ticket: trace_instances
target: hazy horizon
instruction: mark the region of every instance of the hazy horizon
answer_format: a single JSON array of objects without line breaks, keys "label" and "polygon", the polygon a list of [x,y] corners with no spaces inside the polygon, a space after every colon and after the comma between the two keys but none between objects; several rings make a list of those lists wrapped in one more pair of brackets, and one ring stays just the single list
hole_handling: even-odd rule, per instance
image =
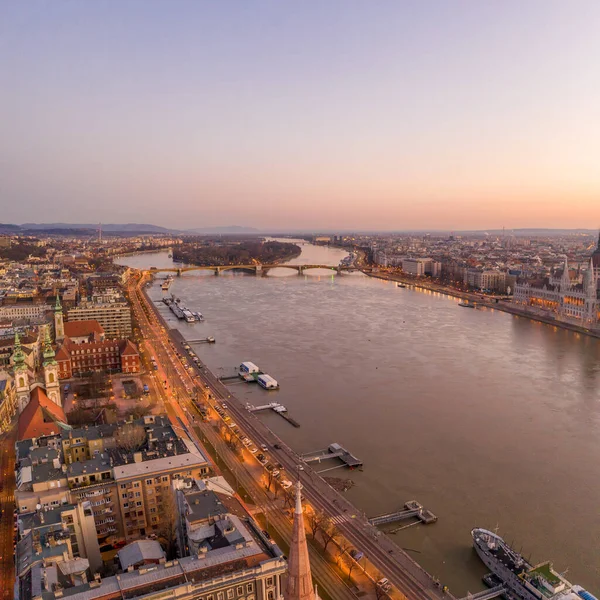
[{"label": "hazy horizon", "polygon": [[600,72],[594,67],[600,61],[600,2],[585,0],[574,4],[555,0],[488,2],[416,2],[332,0],[326,3],[227,2],[131,0],[87,3],[9,2],[2,3],[0,26],[0,70],[3,80],[0,129],[0,199],[3,222],[139,222],[181,229],[237,225],[266,230],[452,231],[531,228],[594,229],[600,222],[600,120]]}]

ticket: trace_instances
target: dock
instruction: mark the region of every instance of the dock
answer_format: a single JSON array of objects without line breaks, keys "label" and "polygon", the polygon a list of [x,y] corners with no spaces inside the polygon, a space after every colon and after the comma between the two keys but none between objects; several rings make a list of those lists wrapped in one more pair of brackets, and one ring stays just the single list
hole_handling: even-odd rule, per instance
[{"label": "dock", "polygon": [[465,597],[459,600],[490,600],[497,597],[505,594],[507,590],[503,584],[501,584],[492,588],[473,594],[469,594]]},{"label": "dock", "polygon": [[259,406],[255,406],[248,404],[246,406],[247,410],[251,412],[257,412],[265,410],[272,410],[283,418],[295,427],[299,428],[300,424],[287,414],[287,408],[279,403],[273,402],[268,404]]},{"label": "dock", "polygon": [[378,526],[415,517],[425,524],[430,524],[437,521],[437,516],[430,511],[426,509],[418,502],[414,500],[406,502],[403,509],[399,511],[383,514],[369,519],[369,523],[374,526]]},{"label": "dock", "polygon": [[325,449],[301,455],[302,460],[307,463],[318,462],[329,459],[338,458],[348,467],[352,469],[354,468],[363,466],[362,461],[353,455],[346,449],[337,443],[332,443]]}]

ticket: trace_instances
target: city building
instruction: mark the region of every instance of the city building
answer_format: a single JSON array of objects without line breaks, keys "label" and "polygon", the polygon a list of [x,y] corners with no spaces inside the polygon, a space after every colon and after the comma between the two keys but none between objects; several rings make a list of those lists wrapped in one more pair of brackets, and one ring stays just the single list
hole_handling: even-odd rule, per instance
[{"label": "city building", "polygon": [[69,322],[76,321],[84,321],[95,320],[101,325],[107,338],[113,339],[130,337],[132,333],[131,314],[131,310],[129,305],[125,300],[114,296],[111,302],[104,302],[82,301],[78,306],[71,309],[67,312]]},{"label": "city building", "polygon": [[438,262],[430,258],[402,258],[402,270],[408,274],[418,276],[428,275],[434,277],[439,277],[441,270],[441,264]]},{"label": "city building", "polygon": [[[282,597],[283,581],[287,566],[281,550],[263,532],[233,492],[217,493],[208,489],[193,468],[189,476],[160,478],[159,488],[151,496],[176,495],[185,508],[177,517],[180,526],[192,525],[183,536],[186,541],[191,534],[195,542],[191,547],[184,542],[178,560],[167,561],[159,542],[149,539],[134,539],[118,551],[121,572],[111,577],[102,577],[91,563],[96,557],[93,536],[77,536],[77,523],[86,517],[86,533],[91,531],[90,514],[106,510],[109,504],[95,496],[49,509],[40,508],[19,517],[19,525],[25,535],[17,547],[17,571],[21,599],[39,597],[45,600],[72,597],[82,600],[113,600],[120,598],[156,597],[193,600],[278,600]],[[18,444],[18,455],[25,465],[19,469],[24,472],[34,463],[48,464],[47,470],[51,480],[60,480],[63,469],[57,469],[61,446],[54,437],[42,441],[42,446],[38,447],[39,440]],[[134,462],[140,472],[137,480],[141,485],[123,493],[119,482],[119,495],[126,494],[128,502],[143,502],[150,489],[143,488],[144,480],[150,478],[144,467],[148,461]],[[147,436],[161,438],[169,427],[167,419],[159,418],[145,425],[154,431]],[[71,431],[61,439],[82,442],[93,428]],[[89,494],[106,482],[99,482],[76,489],[68,488],[71,495],[84,490]],[[52,523],[51,535],[46,536],[47,530],[29,526],[30,522],[38,524],[42,518],[46,524]],[[71,524],[66,518],[74,506],[82,507]],[[85,453],[97,451],[98,446],[92,447],[88,438]],[[31,530],[39,531],[38,544],[32,539]],[[156,498],[155,508],[160,512],[161,500]],[[70,465],[84,465],[86,461],[74,461]],[[178,453],[171,453],[169,459],[177,457]],[[114,457],[109,447],[104,450]],[[100,445],[108,444],[108,437]]]},{"label": "city building", "polygon": [[506,292],[506,281],[507,277],[505,272],[497,270],[473,268],[470,268],[466,270],[464,277],[464,283],[469,287],[484,291],[489,291]]},{"label": "city building", "polygon": [[16,573],[19,598],[41,598],[41,591],[50,591],[55,598],[60,597],[63,589],[73,586],[86,585],[89,579],[93,579],[90,574],[99,570],[103,566],[89,501],[76,505],[65,504],[52,508],[41,508],[27,514],[19,515],[17,523],[19,538],[16,550]]},{"label": "city building", "polygon": [[591,257],[581,283],[573,282],[569,274],[568,262],[565,258],[562,273],[541,279],[531,279],[517,280],[515,287],[513,301],[516,305],[521,305],[538,311],[556,319],[574,323],[587,328],[597,328],[600,324],[600,301],[598,297],[598,276],[593,257]]},{"label": "city building", "polygon": [[[139,353],[135,345],[128,339],[95,341],[98,336],[95,332],[91,336],[93,341],[76,342],[66,335],[56,355],[58,367],[58,375],[60,379],[68,379],[74,376],[89,374],[96,371],[109,372],[140,373],[140,358]],[[84,333],[77,338],[90,339],[84,334],[91,329],[87,325],[91,321],[82,321],[86,326],[81,328],[73,327],[76,333]],[[68,326],[78,322],[67,322],[65,326],[65,333],[72,329]]]},{"label": "city building", "polygon": [[7,431],[12,427],[12,420],[17,411],[16,388],[15,390],[14,379],[7,371],[0,371],[0,433]]}]

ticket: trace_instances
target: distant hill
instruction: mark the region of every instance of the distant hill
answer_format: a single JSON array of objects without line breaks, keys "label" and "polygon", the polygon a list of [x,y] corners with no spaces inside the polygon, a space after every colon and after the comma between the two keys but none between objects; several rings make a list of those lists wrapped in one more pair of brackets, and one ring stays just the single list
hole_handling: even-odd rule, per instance
[{"label": "distant hill", "polygon": [[6,224],[0,223],[0,233],[17,234],[21,229],[21,227],[17,225],[11,224]]},{"label": "distant hill", "polygon": [[257,233],[260,231],[257,229],[252,227],[238,226],[223,226],[221,227],[212,227],[198,228],[187,230],[186,233],[209,234],[238,234],[253,233]]},{"label": "distant hill", "polygon": [[[149,224],[139,224],[135,223],[121,224],[106,224],[102,223],[102,232],[113,233],[135,232],[146,233],[169,233],[174,231],[166,228]],[[26,223],[21,226],[22,229],[42,231],[53,230],[98,230],[99,224],[82,224],[60,223],[44,223],[40,224],[34,223]]]}]

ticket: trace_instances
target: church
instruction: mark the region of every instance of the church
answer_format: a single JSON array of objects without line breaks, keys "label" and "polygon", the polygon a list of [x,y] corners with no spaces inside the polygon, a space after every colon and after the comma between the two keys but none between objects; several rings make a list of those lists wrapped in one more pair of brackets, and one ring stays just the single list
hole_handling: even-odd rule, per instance
[{"label": "church", "polygon": [[16,334],[12,359],[18,419],[18,440],[25,439],[58,433],[61,428],[68,428],[67,419],[62,406],[58,369],[48,327],[46,331],[43,350],[43,361],[42,365],[43,381],[38,380],[35,374],[27,364],[25,354],[22,349],[18,334]]}]

